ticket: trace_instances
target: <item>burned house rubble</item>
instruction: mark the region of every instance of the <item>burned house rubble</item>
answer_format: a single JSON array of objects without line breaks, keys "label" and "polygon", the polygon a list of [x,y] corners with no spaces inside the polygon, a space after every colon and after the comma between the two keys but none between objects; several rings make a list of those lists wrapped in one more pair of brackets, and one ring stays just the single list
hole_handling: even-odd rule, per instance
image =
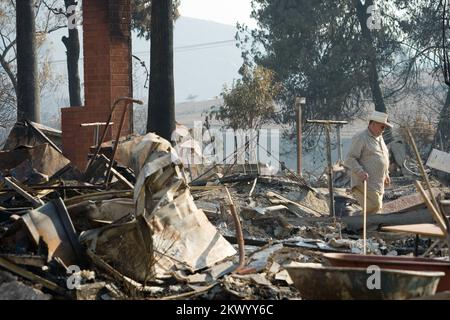
[{"label": "burned house rubble", "polygon": [[[359,206],[351,191],[351,171],[343,165],[340,130],[347,121],[302,119],[302,106],[306,98],[296,100],[296,122],[297,172],[293,172],[278,158],[272,148],[279,147],[280,134],[261,134],[239,138],[235,135],[225,143],[211,134],[213,130],[207,120],[198,134],[175,121],[173,89],[173,70],[161,73],[159,66],[173,69],[173,17],[178,9],[165,8],[166,28],[152,28],[157,40],[165,39],[167,47],[151,44],[151,58],[159,54],[165,58],[151,60],[148,122],[167,123],[170,130],[153,130],[150,124],[145,135],[135,134],[133,107],[145,103],[133,98],[132,21],[132,1],[128,0],[82,1],[83,23],[83,80],[84,104],[61,108],[61,132],[21,117],[11,130],[0,154],[0,300],[339,300],[362,299],[367,300],[450,299],[450,156],[444,149],[441,136],[441,150],[433,149],[426,155],[420,154],[409,128],[400,134],[408,139],[401,141],[386,129],[390,159],[390,184],[384,191],[382,212],[368,215],[366,205]],[[327,163],[319,175],[302,170],[302,126],[304,122],[321,129],[326,149]],[[331,162],[331,125],[337,126],[339,161]],[[319,96],[331,83],[314,88],[315,95],[326,105],[338,106],[328,95]],[[327,69],[333,64],[344,66],[332,56],[325,72],[311,70],[328,81],[333,72]],[[227,40],[184,46],[178,48],[205,48],[231,42]],[[377,74],[355,76],[339,69],[338,73],[355,80],[379,78]],[[306,79],[297,69],[289,78],[295,82],[317,82]],[[353,87],[352,92],[365,92],[368,88],[339,83],[339,87]],[[169,106],[153,109],[155,100],[165,99]],[[384,144],[378,143],[385,161],[389,162]],[[370,70],[382,69],[373,64],[377,59],[370,56]],[[351,68],[358,69],[367,63],[358,60]],[[164,15],[152,13],[152,24]],[[303,43],[288,34],[280,38]],[[151,8],[173,2],[155,1]],[[316,35],[326,37],[321,24]],[[346,118],[337,111],[330,118]],[[262,128],[257,126],[229,126],[235,128]],[[343,51],[345,62],[354,58]],[[248,78],[244,64],[239,73]],[[218,147],[229,147],[233,150],[227,153]],[[357,100],[372,101],[358,94]],[[158,35],[157,29],[171,33]],[[345,39],[361,37],[346,34]],[[151,76],[165,74],[160,80]],[[342,51],[343,46],[329,45]],[[319,99],[312,106],[319,108]],[[162,138],[171,134],[171,141]],[[370,4],[357,1],[358,6]],[[368,47],[371,54],[378,50]],[[365,12],[361,6],[356,12]]]},{"label": "burned house rubble", "polygon": [[[67,299],[90,300],[132,299],[404,299],[446,298],[450,289],[450,263],[448,253],[448,216],[450,212],[450,190],[446,177],[433,168],[437,158],[429,159],[427,170],[419,157],[411,175],[396,174],[385,194],[383,213],[368,215],[365,225],[361,209],[348,191],[348,173],[340,164],[333,165],[335,215],[330,214],[330,195],[326,178],[306,179],[285,168],[273,175],[261,174],[264,165],[233,164],[185,165],[171,143],[154,134],[123,136],[117,144],[107,141],[91,148],[90,160],[84,171],[76,167],[61,153],[57,131],[48,135],[33,122],[17,123],[0,155],[1,188],[0,198],[0,299]],[[381,290],[370,290],[367,286],[367,267],[376,265],[381,273]]]}]

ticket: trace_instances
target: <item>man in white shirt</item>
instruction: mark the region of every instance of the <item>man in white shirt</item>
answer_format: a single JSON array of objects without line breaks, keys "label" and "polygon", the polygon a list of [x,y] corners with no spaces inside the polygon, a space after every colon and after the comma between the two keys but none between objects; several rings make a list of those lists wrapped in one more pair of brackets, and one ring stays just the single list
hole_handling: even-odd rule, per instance
[{"label": "man in white shirt", "polygon": [[363,201],[363,181],[367,179],[367,213],[377,213],[381,211],[384,191],[384,187],[390,185],[390,179],[388,170],[389,166],[389,153],[382,136],[384,129],[392,126],[388,121],[388,114],[375,111],[370,115],[368,128],[353,137],[351,146],[344,165],[351,170],[351,181],[352,193],[362,207]]}]

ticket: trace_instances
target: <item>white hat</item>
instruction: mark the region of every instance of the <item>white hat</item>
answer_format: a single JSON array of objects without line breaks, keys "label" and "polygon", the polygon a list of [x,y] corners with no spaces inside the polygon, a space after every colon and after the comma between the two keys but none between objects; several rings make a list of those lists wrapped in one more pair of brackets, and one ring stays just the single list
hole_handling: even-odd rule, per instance
[{"label": "white hat", "polygon": [[393,126],[392,124],[388,122],[388,115],[385,113],[374,111],[370,117],[369,116],[369,121],[373,121],[384,124],[387,126],[392,128]]}]

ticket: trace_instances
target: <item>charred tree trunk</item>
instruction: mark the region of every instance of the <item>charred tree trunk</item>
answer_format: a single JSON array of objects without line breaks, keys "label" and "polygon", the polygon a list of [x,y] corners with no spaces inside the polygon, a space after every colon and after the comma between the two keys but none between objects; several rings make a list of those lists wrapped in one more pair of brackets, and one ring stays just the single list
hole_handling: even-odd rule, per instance
[{"label": "charred tree trunk", "polygon": [[368,19],[371,17],[367,12],[367,8],[373,5],[373,0],[366,0],[364,6],[360,0],[355,0],[356,6],[356,10],[359,23],[360,23],[362,35],[365,42],[366,53],[367,61],[367,70],[369,79],[369,83],[371,90],[375,106],[375,110],[381,112],[386,112],[386,108],[380,86],[378,73],[377,66],[376,51],[374,45],[374,41],[367,24]]},{"label": "charred tree trunk", "polygon": [[174,84],[173,67],[173,4],[172,0],[157,1],[152,1],[151,17],[151,51],[149,98],[147,128],[147,132],[154,132],[160,136],[170,141],[171,135],[175,128]]},{"label": "charred tree trunk", "polygon": [[[64,44],[66,48],[67,59],[68,81],[69,90],[70,106],[82,106],[81,95],[81,90],[78,61],[79,63],[80,50],[79,33],[77,27],[69,26],[68,31],[68,37],[64,36],[61,39]],[[73,0],[65,0],[66,13],[70,6],[77,6],[77,1]],[[75,12],[72,13],[67,12],[69,18],[69,14],[75,14]]]},{"label": "charred tree trunk", "polygon": [[34,0],[16,0],[16,18],[17,62],[17,121],[30,120],[36,122],[40,122],[39,91],[38,86],[38,72],[36,52]]},{"label": "charred tree trunk", "polygon": [[445,152],[450,152],[450,87],[447,92],[446,100],[444,105],[440,113],[438,126],[435,137],[435,144],[439,146],[439,149]]},{"label": "charred tree trunk", "polygon": [[[374,40],[367,24],[371,17],[371,13],[367,13],[369,7],[374,5],[374,0],[366,0],[363,6],[360,0],[354,0],[356,8],[357,17],[360,24],[362,36],[365,43],[365,50],[367,65],[367,72],[372,95],[376,111],[385,113],[387,112],[380,84],[377,63],[376,50],[374,46]],[[392,133],[392,129],[387,127],[383,135],[385,142],[388,144],[394,140]]]}]

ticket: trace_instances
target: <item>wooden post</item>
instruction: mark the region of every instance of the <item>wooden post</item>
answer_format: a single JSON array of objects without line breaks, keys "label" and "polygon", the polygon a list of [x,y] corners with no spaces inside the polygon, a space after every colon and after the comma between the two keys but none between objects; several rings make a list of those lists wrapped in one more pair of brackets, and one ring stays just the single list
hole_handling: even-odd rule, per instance
[{"label": "wooden post", "polygon": [[341,140],[341,125],[338,125],[336,129],[337,129],[337,135],[338,153],[338,158],[340,163],[342,163],[343,159],[342,147]]},{"label": "wooden post", "polygon": [[306,99],[303,97],[297,97],[295,101],[295,105],[296,117],[297,140],[297,174],[302,177],[302,104],[306,104]]},{"label": "wooden post", "polygon": [[366,255],[367,253],[367,208],[367,180],[364,180],[364,184],[363,201],[363,214],[364,218],[363,229],[363,254]]},{"label": "wooden post", "polygon": [[415,185],[417,189],[420,193],[434,219],[444,233],[445,235],[447,232],[447,227],[444,219],[433,204],[430,199],[427,195],[420,182],[419,181],[415,181]]}]

